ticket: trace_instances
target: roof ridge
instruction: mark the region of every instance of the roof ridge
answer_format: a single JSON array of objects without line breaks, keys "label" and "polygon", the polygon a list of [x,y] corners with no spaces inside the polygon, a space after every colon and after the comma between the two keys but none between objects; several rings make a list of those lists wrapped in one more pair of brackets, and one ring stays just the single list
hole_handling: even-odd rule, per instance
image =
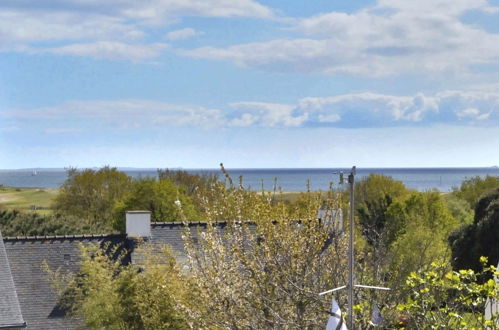
[{"label": "roof ridge", "polygon": [[84,234],[62,235],[47,235],[25,236],[11,236],[3,237],[3,241],[24,240],[34,240],[57,239],[68,239],[91,238],[101,238],[115,236],[123,236],[126,234],[116,233],[109,233],[105,234]]},{"label": "roof ridge", "polygon": [[185,222],[175,221],[168,222],[151,222],[151,226],[171,225],[176,226],[185,226],[186,224],[190,226],[211,224],[218,225],[227,224],[227,221],[189,221]]}]

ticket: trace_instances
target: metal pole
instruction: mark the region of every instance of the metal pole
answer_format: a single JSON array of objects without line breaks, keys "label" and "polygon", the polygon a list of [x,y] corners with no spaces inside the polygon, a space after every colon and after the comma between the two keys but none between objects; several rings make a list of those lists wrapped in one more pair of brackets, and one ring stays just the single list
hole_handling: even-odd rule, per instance
[{"label": "metal pole", "polygon": [[354,329],[353,318],[354,294],[354,230],[354,179],[356,167],[354,166],[348,178],[348,180],[350,187],[350,199],[349,226],[350,230],[349,249],[349,269],[348,292],[348,319],[347,321],[348,329]]}]

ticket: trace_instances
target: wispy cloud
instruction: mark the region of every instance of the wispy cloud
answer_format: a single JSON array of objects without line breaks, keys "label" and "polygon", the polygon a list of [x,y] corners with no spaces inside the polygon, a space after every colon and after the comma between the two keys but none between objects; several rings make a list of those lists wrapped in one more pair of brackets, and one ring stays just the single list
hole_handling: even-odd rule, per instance
[{"label": "wispy cloud", "polygon": [[287,104],[260,102],[236,102],[220,108],[212,108],[196,105],[182,105],[142,100],[80,101],[67,102],[59,106],[30,109],[16,109],[3,112],[2,116],[21,122],[36,122],[42,125],[59,124],[55,127],[64,127],[65,122],[72,127],[78,128],[82,125],[89,125],[94,129],[104,128],[125,129],[134,128],[149,129],[160,129],[166,127],[196,127],[206,129],[215,129],[235,127],[244,128],[258,127],[279,129],[280,128],[320,127],[357,128],[428,126],[439,124],[463,126],[499,126],[499,92],[469,91],[455,91],[441,91],[433,95],[416,94],[411,96],[404,96],[370,93],[356,93],[322,97],[308,97],[297,100],[295,104]]},{"label": "wispy cloud", "polygon": [[238,111],[232,112],[228,115],[227,125],[232,126],[242,126],[279,127],[300,127],[307,119],[307,114],[303,113],[298,114],[294,113],[296,108],[292,105],[260,102],[239,102],[235,103],[231,103],[230,107]]},{"label": "wispy cloud", "polygon": [[[140,1],[116,0],[103,1],[58,0],[54,1],[48,0],[6,0],[0,2],[0,51],[12,51],[36,53],[46,50],[60,54],[83,56],[90,56],[96,58],[114,58],[108,50],[114,48],[118,59],[128,58],[133,59],[158,56],[160,52],[154,42],[148,42],[151,33],[164,26],[179,22],[182,18],[192,16],[228,18],[228,17],[241,17],[271,19],[275,16],[273,10],[253,0],[209,0],[205,1],[189,0],[162,0]],[[171,34],[172,40],[192,36],[194,30],[184,29]],[[134,55],[124,57],[124,50],[131,51]],[[96,56],[100,49],[104,52],[105,56]]]},{"label": "wispy cloud", "polygon": [[190,38],[196,36],[201,35],[204,33],[202,31],[198,31],[192,28],[186,28],[182,29],[171,31],[167,33],[166,38],[171,41],[182,40]]},{"label": "wispy cloud", "polygon": [[168,45],[163,43],[141,44],[130,44],[119,42],[100,41],[92,43],[74,44],[60,47],[49,48],[38,50],[41,53],[51,53],[61,55],[84,56],[99,59],[113,59],[136,60],[143,60],[156,57],[159,55],[162,50],[168,47]]},{"label": "wispy cloud", "polygon": [[93,129],[111,126],[118,129],[129,128],[168,126],[182,126],[215,127],[223,125],[223,117],[220,110],[201,107],[180,105],[144,100],[115,100],[111,101],[73,101],[65,103],[59,106],[30,109],[17,109],[5,112],[2,116],[23,121],[32,121],[52,123],[63,123],[91,125]]},{"label": "wispy cloud", "polygon": [[329,75],[339,73],[373,77],[395,75],[407,73],[424,73],[433,74],[445,72],[462,72],[470,69],[473,65],[491,63],[496,63],[499,56],[499,34],[490,32],[476,25],[466,24],[461,21],[461,14],[472,10],[492,13],[497,10],[484,0],[472,1],[462,0],[458,1],[446,0],[415,2],[395,0],[379,0],[376,5],[351,14],[340,12],[332,12],[298,20],[293,29],[303,37],[297,38],[289,38],[235,45],[223,48],[207,47],[180,51],[183,55],[199,58],[230,61],[238,65],[273,71],[309,73],[317,73]]}]

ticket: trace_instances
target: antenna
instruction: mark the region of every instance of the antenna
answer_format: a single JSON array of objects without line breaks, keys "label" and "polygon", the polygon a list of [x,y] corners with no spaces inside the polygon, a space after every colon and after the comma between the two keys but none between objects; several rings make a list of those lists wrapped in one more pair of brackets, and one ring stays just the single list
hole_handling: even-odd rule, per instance
[{"label": "antenna", "polygon": [[[353,166],[348,177],[348,181],[350,192],[350,200],[349,223],[349,248],[348,253],[349,257],[348,264],[348,268],[349,272],[348,277],[348,283],[349,284],[319,293],[320,296],[337,291],[347,288],[348,296],[348,316],[347,323],[348,329],[354,329],[353,319],[354,293],[354,287],[360,288],[380,290],[390,290],[390,288],[383,287],[362,285],[354,283],[354,212],[354,187],[356,171],[356,166]],[[340,184],[343,180],[343,172],[340,172]]]}]

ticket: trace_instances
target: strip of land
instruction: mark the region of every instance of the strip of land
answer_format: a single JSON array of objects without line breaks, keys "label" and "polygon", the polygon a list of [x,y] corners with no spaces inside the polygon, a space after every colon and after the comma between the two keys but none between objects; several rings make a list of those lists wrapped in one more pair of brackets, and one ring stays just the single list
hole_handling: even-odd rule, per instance
[{"label": "strip of land", "polygon": [[51,207],[52,202],[58,191],[58,189],[39,188],[21,188],[0,186],[0,208],[36,211],[38,213],[48,214],[52,212]]}]

